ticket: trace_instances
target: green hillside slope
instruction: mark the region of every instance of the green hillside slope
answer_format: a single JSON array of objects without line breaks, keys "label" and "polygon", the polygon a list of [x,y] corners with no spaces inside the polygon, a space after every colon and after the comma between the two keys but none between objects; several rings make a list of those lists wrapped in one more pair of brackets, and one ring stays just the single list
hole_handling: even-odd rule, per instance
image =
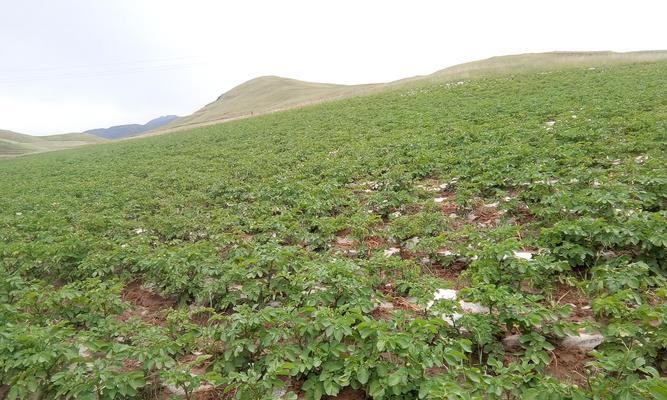
[{"label": "green hillside slope", "polygon": [[32,136],[5,130],[0,130],[0,158],[49,151],[71,148],[80,146],[105,142],[106,140],[92,135],[81,133],[75,133],[45,136]]},{"label": "green hillside slope", "polygon": [[191,115],[177,119],[169,124],[144,135],[152,135],[214,124],[226,121],[249,117],[292,108],[366,94],[380,92],[414,84],[421,81],[442,82],[474,78],[542,71],[550,71],[580,67],[598,67],[639,62],[667,60],[667,51],[641,51],[624,53],[606,52],[558,52],[512,55],[496,57],[453,66],[426,76],[419,76],[388,83],[357,85],[339,85],[307,82],[271,76],[257,78],[239,85]]},{"label": "green hillside slope", "polygon": [[165,398],[169,393],[237,399],[307,398],[440,399],[662,398],[667,388],[667,282],[665,278],[667,235],[667,62],[522,74],[452,83],[425,81],[410,87],[172,134],[0,161],[0,361],[3,390],[21,399],[38,390],[42,398]]}]

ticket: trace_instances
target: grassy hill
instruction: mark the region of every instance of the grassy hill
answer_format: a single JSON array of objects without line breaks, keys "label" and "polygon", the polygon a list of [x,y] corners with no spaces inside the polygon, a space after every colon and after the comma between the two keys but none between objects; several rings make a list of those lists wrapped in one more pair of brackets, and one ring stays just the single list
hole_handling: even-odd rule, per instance
[{"label": "grassy hill", "polygon": [[230,120],[249,117],[292,108],[366,94],[375,93],[413,84],[420,81],[441,82],[483,77],[531,72],[560,70],[566,68],[605,66],[628,63],[667,60],[667,51],[643,51],[625,53],[603,52],[558,52],[502,56],[461,64],[447,68],[426,76],[419,76],[388,83],[357,85],[339,85],[307,82],[272,76],[260,77],[241,84],[191,115],[177,119],[169,124],[146,134],[152,135],[214,124]]},{"label": "grassy hill", "polygon": [[0,158],[7,157],[71,148],[85,145],[101,143],[107,141],[95,136],[83,133],[75,133],[46,136],[32,136],[5,130],[0,130]]},{"label": "grassy hill", "polygon": [[108,128],[99,128],[85,131],[85,133],[100,137],[106,139],[120,139],[135,136],[147,131],[155,129],[167,124],[179,117],[172,115],[166,115],[154,119],[144,124],[130,124],[113,126]]},{"label": "grassy hill", "polygon": [[38,390],[42,398],[164,398],[170,393],[207,398],[270,399],[275,398],[472,399],[662,399],[667,389],[667,282],[666,278],[667,218],[667,62],[645,63],[467,79],[463,83],[425,80],[387,91],[188,131],[0,161],[0,358],[2,389],[21,399]]}]

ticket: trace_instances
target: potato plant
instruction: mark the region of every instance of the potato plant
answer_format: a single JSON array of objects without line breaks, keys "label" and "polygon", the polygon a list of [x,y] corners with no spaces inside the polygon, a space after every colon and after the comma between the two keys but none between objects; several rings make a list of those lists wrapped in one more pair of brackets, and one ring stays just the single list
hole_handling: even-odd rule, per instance
[{"label": "potato plant", "polygon": [[[8,399],[135,399],[209,396],[243,399],[321,399],[351,390],[374,400],[427,399],[667,399],[667,263],[667,64],[660,62],[470,80],[458,85],[436,82],[177,133],[0,161],[0,388]],[[599,332],[604,341],[580,353],[572,364],[558,364],[569,355],[563,339]],[[437,289],[456,289],[456,299],[433,301]]]}]

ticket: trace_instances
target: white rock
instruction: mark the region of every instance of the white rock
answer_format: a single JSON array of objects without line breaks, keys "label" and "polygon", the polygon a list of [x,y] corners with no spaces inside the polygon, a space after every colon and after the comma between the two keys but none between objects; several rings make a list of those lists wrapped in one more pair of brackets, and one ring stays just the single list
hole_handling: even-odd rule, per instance
[{"label": "white rock", "polygon": [[487,208],[495,208],[497,207],[499,203],[498,202],[494,202],[494,203],[485,204],[484,207]]},{"label": "white rock", "polygon": [[354,244],[354,240],[351,239],[346,237],[339,237],[336,239],[336,243],[340,245],[346,246]]},{"label": "white rock", "polygon": [[456,300],[457,298],[457,290],[449,289],[438,289],[434,294],[434,300]]},{"label": "white rock", "polygon": [[235,285],[230,285],[228,289],[230,291],[241,291],[243,290],[243,286],[238,284],[233,284]]},{"label": "white rock", "polygon": [[86,358],[92,356],[88,347],[82,344],[80,345],[79,346],[78,353],[80,357]]},{"label": "white rock", "polygon": [[[435,301],[444,300],[453,301],[457,301],[457,290],[449,289],[438,289],[434,294],[433,299],[427,303],[427,309],[431,308],[435,303]],[[476,303],[467,302],[461,299],[458,303],[462,312],[467,313],[488,313],[489,309],[486,307]],[[457,320],[461,318],[463,314],[455,312],[451,314],[441,314],[444,321],[451,325]]]},{"label": "white rock", "polygon": [[434,198],[434,202],[439,203],[441,203],[445,201],[447,199],[444,197],[436,197],[438,198]]},{"label": "white rock", "polygon": [[531,260],[533,256],[534,255],[530,252],[520,251],[513,251],[513,256],[516,258],[520,259]]},{"label": "white rock", "polygon": [[546,125],[549,127],[553,127],[555,125],[556,121],[552,120],[550,120],[546,122]]},{"label": "white rock", "polygon": [[510,350],[515,349],[520,347],[520,339],[521,335],[517,334],[514,334],[503,338],[502,343],[504,347],[506,350]]},{"label": "white rock", "polygon": [[135,229],[134,230],[135,234],[142,234],[146,232],[146,230],[142,228],[137,228]]},{"label": "white rock", "polygon": [[21,212],[16,212],[16,216],[21,216],[24,214]]},{"label": "white rock", "polygon": [[[171,385],[165,385],[166,390],[171,393],[178,396],[185,396],[185,392],[182,388]],[[208,390],[213,389],[213,385],[204,384],[206,385],[201,385],[193,390],[192,389],[192,393],[197,393],[199,392]]]},{"label": "white rock", "polygon": [[438,251],[437,254],[441,256],[453,256],[454,254],[454,253],[446,249],[442,249]]},{"label": "white rock", "polygon": [[406,244],[411,247],[413,247],[419,243],[420,242],[420,238],[418,237],[412,237],[406,241]]},{"label": "white rock", "polygon": [[400,253],[400,249],[399,248],[391,247],[392,248],[386,249],[384,251],[384,255],[385,257],[389,257],[395,254]]},{"label": "white rock", "polygon": [[585,350],[591,350],[595,348],[604,342],[604,337],[600,334],[588,334],[582,333],[575,336],[568,336],[561,341],[561,346],[565,348],[577,348]]},{"label": "white rock", "polygon": [[484,306],[477,303],[473,303],[464,301],[465,300],[460,300],[459,304],[462,310],[463,311],[467,313],[489,313],[489,308]]}]

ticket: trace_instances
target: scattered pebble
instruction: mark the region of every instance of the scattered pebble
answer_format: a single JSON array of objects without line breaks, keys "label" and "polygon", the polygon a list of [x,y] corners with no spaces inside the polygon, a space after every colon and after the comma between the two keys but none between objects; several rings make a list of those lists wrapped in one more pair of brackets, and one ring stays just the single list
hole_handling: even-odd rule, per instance
[{"label": "scattered pebble", "polygon": [[392,248],[386,249],[384,251],[384,255],[385,257],[389,257],[395,254],[400,253],[400,249],[395,247],[390,247]]},{"label": "scattered pebble", "polygon": [[[435,303],[435,301],[442,300],[457,301],[457,290],[449,289],[438,289],[434,294],[433,299],[427,303],[427,309],[431,308]],[[489,309],[481,304],[468,302],[459,299],[458,305],[464,313],[488,313]],[[460,319],[463,315],[455,312],[450,315],[443,314],[442,317],[448,324],[453,325],[454,321]]]},{"label": "scattered pebble", "polygon": [[520,341],[521,335],[517,334],[514,334],[503,338],[502,342],[503,346],[506,350],[512,350],[516,349],[520,347]]},{"label": "scattered pebble", "polygon": [[600,333],[592,334],[586,334],[582,333],[575,336],[568,336],[561,342],[561,346],[565,348],[577,348],[585,350],[592,350],[604,342],[604,338]]},{"label": "scattered pebble", "polygon": [[531,260],[533,256],[534,255],[530,252],[520,251],[513,251],[513,256],[516,258],[520,259]]}]

